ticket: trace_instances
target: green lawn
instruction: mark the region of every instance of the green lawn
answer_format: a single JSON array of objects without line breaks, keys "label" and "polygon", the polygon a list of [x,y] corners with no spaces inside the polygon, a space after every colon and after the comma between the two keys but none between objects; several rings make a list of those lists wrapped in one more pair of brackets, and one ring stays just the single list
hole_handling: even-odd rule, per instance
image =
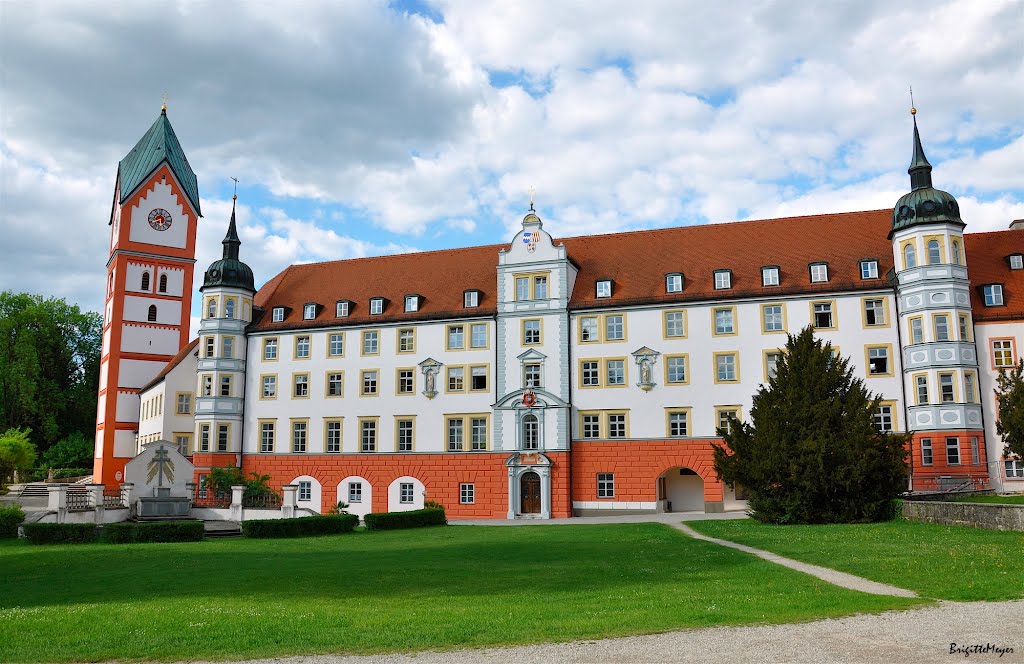
[{"label": "green lawn", "polygon": [[927,524],[900,520],[884,523],[844,525],[796,526],[776,526],[746,521],[703,521],[689,523],[693,528],[708,535],[764,549],[802,561],[818,564],[915,591],[924,597],[963,601],[1016,599],[1024,596],[1024,533]]},{"label": "green lawn", "polygon": [[1024,495],[1005,496],[995,495],[984,495],[982,496],[961,497],[955,499],[954,502],[996,503],[1001,504],[1011,504],[1024,505]]},{"label": "green lawn", "polygon": [[402,651],[582,639],[713,625],[785,622],[910,606],[917,601],[850,592],[733,550],[694,540],[662,524],[507,527],[455,526],[406,531],[377,532],[294,540],[218,540],[187,544],[32,546],[19,542],[0,543],[0,662],[130,659],[224,659],[319,653]]}]

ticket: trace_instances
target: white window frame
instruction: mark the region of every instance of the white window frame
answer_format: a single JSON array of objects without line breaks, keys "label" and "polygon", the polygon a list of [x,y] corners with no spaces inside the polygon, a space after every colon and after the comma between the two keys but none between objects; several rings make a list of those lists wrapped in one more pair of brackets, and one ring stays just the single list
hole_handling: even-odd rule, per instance
[{"label": "white window frame", "polygon": [[611,280],[597,280],[596,285],[596,298],[610,298],[612,295],[612,284]]},{"label": "white window frame", "polygon": [[307,481],[300,481],[298,484],[297,501],[312,501],[312,489],[311,482]]},{"label": "white window frame", "polygon": [[864,260],[860,262],[861,279],[874,279],[878,278],[879,265],[877,260]]},{"label": "white window frame", "polygon": [[683,277],[681,273],[671,273],[666,275],[666,293],[675,293],[682,292],[683,288]]},{"label": "white window frame", "polygon": [[1004,305],[1003,290],[1002,284],[989,284],[983,286],[983,297],[985,306],[989,307],[1000,306]]},{"label": "white window frame", "polygon": [[460,504],[475,504],[475,485],[472,483],[460,483]]},{"label": "white window frame", "polygon": [[399,488],[399,504],[413,504],[415,501],[415,485],[410,482],[401,482]]},{"label": "white window frame", "polygon": [[415,295],[406,295],[404,301],[404,312],[409,313],[418,311],[419,296]]},{"label": "white window frame", "polygon": [[1020,270],[1024,269],[1024,254],[1011,254],[1009,257],[1010,270]]},{"label": "white window frame", "polygon": [[479,291],[475,290],[468,290],[464,292],[464,308],[477,308],[479,305]]},{"label": "white window frame", "polygon": [[272,310],[272,322],[283,322],[284,318],[284,307],[274,307]]},{"label": "white window frame", "polygon": [[303,320],[312,320],[316,318],[316,312],[317,304],[305,304],[303,310]]},{"label": "white window frame", "polygon": [[614,473],[597,473],[597,498],[615,498]]},{"label": "white window frame", "polygon": [[370,315],[383,315],[383,298],[376,297],[370,299]]},{"label": "white window frame", "polygon": [[829,272],[827,263],[820,262],[810,264],[809,268],[810,272],[810,279],[811,283],[827,283],[829,280]]},{"label": "white window frame", "polygon": [[714,290],[726,290],[732,288],[732,274],[731,270],[714,270]]},{"label": "white window frame", "polygon": [[766,266],[761,269],[762,275],[762,286],[765,287],[780,286],[780,269],[776,266]]},{"label": "white window frame", "polygon": [[340,318],[349,316],[350,306],[350,302],[346,300],[344,301],[336,301],[336,317]]}]

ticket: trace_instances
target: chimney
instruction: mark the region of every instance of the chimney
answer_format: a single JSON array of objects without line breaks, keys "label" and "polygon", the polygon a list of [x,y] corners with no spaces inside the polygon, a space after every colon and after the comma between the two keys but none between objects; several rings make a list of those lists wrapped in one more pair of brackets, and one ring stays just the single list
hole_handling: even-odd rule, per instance
[{"label": "chimney", "polygon": [[1012,230],[1020,230],[1024,229],[1024,219],[1017,219],[1012,221],[1009,227]]}]

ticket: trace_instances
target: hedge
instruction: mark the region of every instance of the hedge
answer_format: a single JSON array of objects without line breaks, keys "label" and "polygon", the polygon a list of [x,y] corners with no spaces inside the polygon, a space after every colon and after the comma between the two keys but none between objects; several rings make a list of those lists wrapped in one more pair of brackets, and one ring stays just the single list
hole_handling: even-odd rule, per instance
[{"label": "hedge", "polygon": [[25,516],[24,512],[20,506],[14,505],[15,506],[0,507],[0,539],[17,537],[18,525],[24,521]]},{"label": "hedge", "polygon": [[370,513],[365,515],[364,520],[368,530],[384,530],[412,528],[447,524],[444,508],[427,508],[427,509],[399,512]]},{"label": "hedge", "polygon": [[110,523],[103,528],[103,540],[112,543],[176,542],[199,541],[204,538],[204,524],[200,521],[168,521],[164,522],[135,523],[129,522]]},{"label": "hedge", "polygon": [[33,544],[89,543],[97,540],[96,525],[89,523],[82,524],[72,523],[57,524],[51,523],[34,523],[24,525],[24,532],[29,541]]},{"label": "hedge", "polygon": [[289,519],[249,520],[241,523],[243,537],[253,538],[273,538],[300,537],[330,534],[336,534],[352,532],[358,523],[357,515],[340,514],[336,515],[313,516]]}]

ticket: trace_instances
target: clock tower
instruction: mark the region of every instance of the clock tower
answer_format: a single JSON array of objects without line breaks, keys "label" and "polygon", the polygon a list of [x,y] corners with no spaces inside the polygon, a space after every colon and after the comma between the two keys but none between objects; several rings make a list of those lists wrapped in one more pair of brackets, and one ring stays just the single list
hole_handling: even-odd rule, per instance
[{"label": "clock tower", "polygon": [[164,105],[159,116],[135,147],[119,163],[110,219],[110,250],[107,266],[94,469],[94,482],[116,487],[122,481],[124,464],[135,455],[139,418],[162,416],[163,409],[177,407],[171,403],[147,403],[147,411],[140,414],[139,389],[148,383],[188,343],[197,222],[201,215],[197,180],[171,126]]}]

